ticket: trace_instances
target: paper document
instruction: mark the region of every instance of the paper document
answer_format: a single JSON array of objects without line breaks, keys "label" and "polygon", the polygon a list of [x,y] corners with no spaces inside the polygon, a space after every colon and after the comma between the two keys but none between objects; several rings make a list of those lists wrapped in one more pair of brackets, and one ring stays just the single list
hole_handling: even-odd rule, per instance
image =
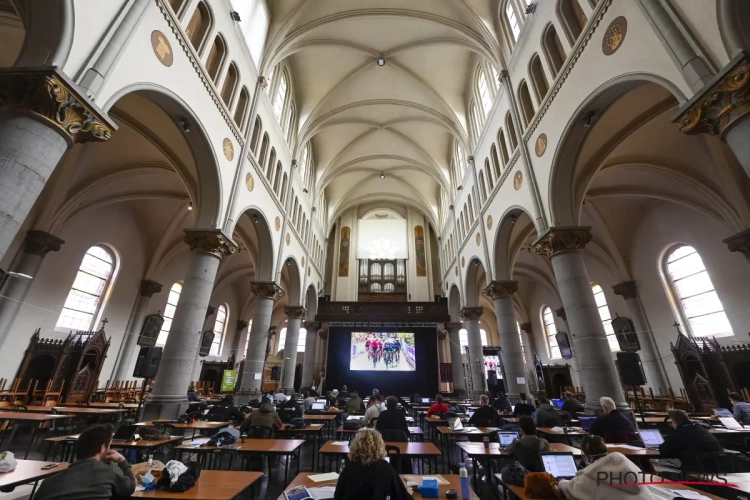
[{"label": "paper document", "polygon": [[309,479],[315,482],[321,482],[325,481],[338,480],[339,474],[335,472],[330,473],[319,474],[307,476]]},{"label": "paper document", "polygon": [[347,446],[349,445],[349,441],[335,441],[331,443],[336,446]]},{"label": "paper document", "polygon": [[321,487],[316,487],[308,488],[308,492],[313,500],[318,500],[329,499],[334,498],[335,490],[335,486],[325,486]]},{"label": "paper document", "polygon": [[607,448],[615,447],[620,448],[632,450],[642,450],[645,448],[624,444],[606,444]]},{"label": "paper document", "polygon": [[551,431],[556,432],[563,432],[564,429],[561,427],[556,426],[552,428],[551,427]]},{"label": "paper document", "polygon": [[701,492],[692,490],[680,490],[652,485],[648,485],[647,488],[654,498],[661,499],[659,498],[668,499],[673,499],[677,497],[685,498],[693,500],[710,500],[709,498],[701,494]]},{"label": "paper document", "polygon": [[421,485],[423,479],[436,479],[439,485],[451,484],[446,480],[443,476],[439,475],[433,475],[429,476],[425,475],[402,475],[401,477],[408,482],[412,482],[418,484],[416,485]]}]

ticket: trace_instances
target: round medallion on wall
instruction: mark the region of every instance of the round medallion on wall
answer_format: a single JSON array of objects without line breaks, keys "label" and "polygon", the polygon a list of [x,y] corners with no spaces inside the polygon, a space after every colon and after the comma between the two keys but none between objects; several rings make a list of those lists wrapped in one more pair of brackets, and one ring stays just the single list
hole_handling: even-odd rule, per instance
[{"label": "round medallion on wall", "polygon": [[461,267],[465,267],[465,257],[462,257],[461,262]]},{"label": "round medallion on wall", "polygon": [[624,41],[627,31],[627,21],[625,17],[619,16],[611,22],[604,34],[602,42],[602,50],[604,54],[608,56],[614,54],[620,47]]},{"label": "round medallion on wall", "polygon": [[277,216],[275,219],[274,223],[275,227],[275,230],[278,231],[280,230],[281,222],[280,218]]},{"label": "round medallion on wall", "polygon": [[492,228],[493,223],[493,219],[491,215],[490,214],[487,218],[487,220],[486,225],[488,230],[491,230]]},{"label": "round medallion on wall", "polygon": [[151,33],[151,43],[155,54],[159,60],[164,66],[169,67],[173,64],[174,57],[171,46],[166,36],[161,31],[156,30]]},{"label": "round medallion on wall", "polygon": [[305,266],[305,259],[304,255],[301,259],[301,267],[304,268]]},{"label": "round medallion on wall", "polygon": [[246,176],[246,186],[248,190],[249,191],[253,191],[254,187],[254,179],[251,173],[247,173]]},{"label": "round medallion on wall", "polygon": [[542,133],[537,138],[535,145],[535,152],[537,157],[542,157],[546,150],[547,146],[547,138],[546,134]]},{"label": "round medallion on wall", "polygon": [[291,240],[290,235],[288,232],[285,237],[285,241],[287,246],[289,246]]},{"label": "round medallion on wall", "polygon": [[233,145],[230,139],[226,137],[223,141],[223,152],[226,159],[230,161],[233,160],[234,156],[234,150]]},{"label": "round medallion on wall", "polygon": [[514,189],[517,191],[521,188],[523,180],[522,172],[518,171],[514,174],[513,183]]},{"label": "round medallion on wall", "polygon": [[476,234],[476,238],[475,238],[477,246],[479,246],[481,243],[481,236],[479,232]]}]

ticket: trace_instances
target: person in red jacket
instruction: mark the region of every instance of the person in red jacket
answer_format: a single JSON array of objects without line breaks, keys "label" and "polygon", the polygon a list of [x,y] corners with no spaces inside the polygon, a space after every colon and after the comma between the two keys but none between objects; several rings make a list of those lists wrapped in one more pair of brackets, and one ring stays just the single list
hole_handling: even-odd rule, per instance
[{"label": "person in red jacket", "polygon": [[449,410],[448,406],[443,404],[443,399],[442,395],[436,395],[436,403],[432,405],[429,409],[427,413],[427,418],[431,417],[435,413],[447,413]]}]

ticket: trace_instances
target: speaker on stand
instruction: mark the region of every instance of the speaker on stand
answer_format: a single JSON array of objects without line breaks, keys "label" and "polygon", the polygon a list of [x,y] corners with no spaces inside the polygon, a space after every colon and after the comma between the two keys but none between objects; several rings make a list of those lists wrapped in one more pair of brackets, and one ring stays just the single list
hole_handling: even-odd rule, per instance
[{"label": "speaker on stand", "polygon": [[139,352],[134,371],[133,376],[137,378],[145,378],[144,382],[142,386],[141,395],[136,415],[140,419],[142,415],[141,411],[145,395],[146,385],[148,384],[148,380],[156,376],[162,355],[163,347],[146,346],[142,346]]},{"label": "speaker on stand", "polygon": [[642,409],[638,399],[638,386],[646,385],[647,381],[638,352],[628,352],[620,351],[616,353],[617,363],[622,384],[632,386],[635,398],[636,407],[636,411],[640,411],[642,420],[644,417]]}]

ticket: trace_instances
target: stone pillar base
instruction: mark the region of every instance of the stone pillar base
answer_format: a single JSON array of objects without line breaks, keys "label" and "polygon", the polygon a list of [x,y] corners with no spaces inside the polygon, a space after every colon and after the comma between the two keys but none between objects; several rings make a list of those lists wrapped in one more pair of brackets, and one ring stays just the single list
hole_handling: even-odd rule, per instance
[{"label": "stone pillar base", "polygon": [[258,390],[246,390],[244,391],[238,391],[235,395],[235,405],[237,406],[241,405],[248,404],[251,400],[256,399],[260,400],[263,394],[263,393]]},{"label": "stone pillar base", "polygon": [[143,407],[141,418],[144,421],[159,419],[176,420],[187,411],[189,404],[186,398],[182,398],[182,401],[169,402],[161,400],[154,402],[147,399]]}]

